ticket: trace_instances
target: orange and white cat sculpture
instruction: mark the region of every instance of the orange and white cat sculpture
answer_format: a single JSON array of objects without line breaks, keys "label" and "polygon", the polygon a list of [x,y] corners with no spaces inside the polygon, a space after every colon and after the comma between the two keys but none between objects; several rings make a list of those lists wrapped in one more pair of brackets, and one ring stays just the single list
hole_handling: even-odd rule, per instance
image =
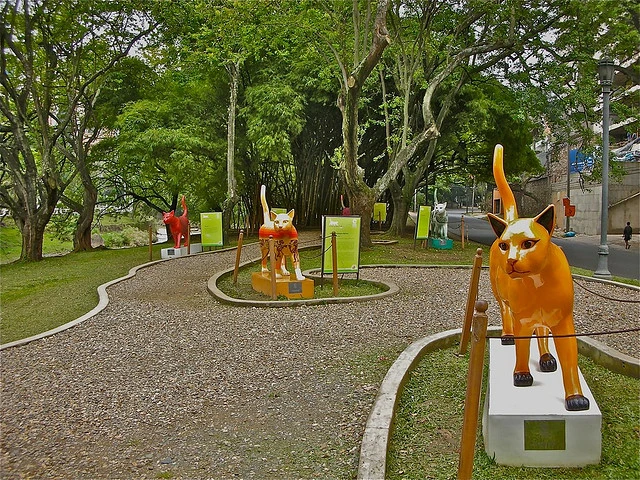
[{"label": "orange and white cat sculpture", "polygon": [[189,242],[188,211],[184,195],[183,194],[181,201],[183,212],[182,216],[176,217],[175,214],[175,210],[168,212],[163,212],[163,221],[170,229],[171,234],[174,240],[174,248],[178,249],[180,248],[181,240],[184,239],[184,247],[189,246]]},{"label": "orange and white cat sculpture", "polygon": [[267,260],[269,256],[269,237],[273,235],[275,254],[275,263],[276,278],[280,278],[291,275],[286,269],[286,257],[290,257],[294,268],[297,280],[304,280],[305,278],[302,274],[300,266],[300,261],[298,249],[298,233],[292,222],[294,215],[293,209],[286,213],[277,214],[269,209],[266,197],[266,187],[262,184],[260,193],[260,197],[263,210],[263,224],[259,230],[259,237],[262,259],[261,265],[263,274],[269,272],[267,265]]},{"label": "orange and white cat sculpture", "polygon": [[[572,278],[567,260],[561,249],[550,240],[555,226],[555,205],[550,205],[534,218],[519,218],[514,196],[504,174],[502,145],[496,145],[493,160],[493,175],[503,202],[504,220],[494,214],[488,214],[490,224],[498,237],[490,249],[490,278],[493,292],[500,305],[502,320],[502,344],[515,344],[516,360],[513,376],[514,386],[532,386],[533,380],[529,366],[530,338],[520,339],[516,337],[529,337],[535,332],[539,337],[552,332],[561,368],[565,395],[565,408],[570,411],[589,410],[589,400],[583,396],[578,374],[576,337],[562,337],[574,334],[573,313],[574,292]],[[538,338],[541,371],[553,371],[557,369],[555,358],[548,352],[548,338]]]}]

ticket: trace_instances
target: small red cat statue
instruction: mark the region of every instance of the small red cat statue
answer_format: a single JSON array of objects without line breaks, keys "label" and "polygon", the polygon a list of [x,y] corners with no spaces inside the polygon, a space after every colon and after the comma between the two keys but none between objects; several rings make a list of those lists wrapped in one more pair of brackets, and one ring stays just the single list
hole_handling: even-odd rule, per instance
[{"label": "small red cat statue", "polygon": [[179,249],[180,247],[181,241],[184,237],[184,246],[189,246],[188,221],[188,211],[184,194],[181,199],[181,203],[183,210],[183,214],[177,218],[175,215],[175,210],[168,212],[163,212],[163,223],[167,225],[170,229],[171,234],[174,240],[174,248]]},{"label": "small red cat statue", "polygon": [[263,224],[259,230],[259,236],[262,258],[262,273],[268,273],[267,262],[269,254],[269,237],[273,235],[275,250],[275,264],[276,278],[290,275],[286,268],[286,256],[290,257],[296,274],[296,279],[301,281],[305,279],[301,272],[299,255],[298,250],[298,233],[292,222],[294,215],[293,209],[286,213],[277,214],[269,209],[266,198],[266,186],[262,184],[260,194],[263,211]]}]

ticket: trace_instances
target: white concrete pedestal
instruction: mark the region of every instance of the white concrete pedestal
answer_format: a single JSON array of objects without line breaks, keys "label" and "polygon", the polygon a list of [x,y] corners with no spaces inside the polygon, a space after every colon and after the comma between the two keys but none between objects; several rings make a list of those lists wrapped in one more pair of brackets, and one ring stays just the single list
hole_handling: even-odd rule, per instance
[{"label": "white concrete pedestal", "polygon": [[187,256],[189,254],[193,254],[202,252],[202,247],[201,243],[192,244],[188,247],[183,246],[178,249],[174,248],[167,248],[161,249],[161,258],[164,259],[171,258],[175,258],[183,256]]},{"label": "white concrete pedestal", "polygon": [[[499,464],[515,466],[576,467],[599,463],[601,455],[601,413],[592,394],[581,373],[579,373],[583,395],[590,400],[590,410],[573,412],[565,410],[564,390],[559,362],[557,372],[541,372],[538,365],[539,353],[535,339],[531,341],[530,371],[534,378],[533,386],[526,387],[513,387],[513,371],[515,363],[515,345],[501,345],[500,339],[490,339],[489,344],[490,360],[487,392],[483,415],[483,434],[486,453]],[[549,343],[552,354],[558,359],[551,339]]]}]

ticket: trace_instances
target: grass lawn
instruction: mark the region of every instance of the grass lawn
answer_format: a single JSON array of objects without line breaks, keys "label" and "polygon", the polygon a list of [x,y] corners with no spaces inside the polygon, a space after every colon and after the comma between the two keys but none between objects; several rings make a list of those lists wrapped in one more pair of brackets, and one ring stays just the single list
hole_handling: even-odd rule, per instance
[{"label": "grass lawn", "polygon": [[[391,437],[387,468],[387,479],[435,479],[456,477],[458,464],[458,449],[461,436],[468,364],[468,356],[458,356],[456,347],[432,352],[426,355],[410,376],[401,395],[395,419],[395,427]],[[579,366],[602,412],[602,459],[600,464],[577,468],[552,468],[508,467],[498,465],[485,453],[479,426],[473,473],[473,479],[640,479],[640,397],[640,380],[611,372],[583,356],[579,356]],[[485,378],[482,390],[486,390],[487,359],[485,363]]]},{"label": "grass lawn", "polygon": [[[0,227],[0,264],[4,264],[13,262],[19,259],[21,251],[22,240],[20,232],[13,224],[13,222],[5,219],[6,225]],[[45,231],[45,235],[43,245],[43,255],[48,256],[65,254],[71,251],[73,247],[71,242],[62,241]]]}]

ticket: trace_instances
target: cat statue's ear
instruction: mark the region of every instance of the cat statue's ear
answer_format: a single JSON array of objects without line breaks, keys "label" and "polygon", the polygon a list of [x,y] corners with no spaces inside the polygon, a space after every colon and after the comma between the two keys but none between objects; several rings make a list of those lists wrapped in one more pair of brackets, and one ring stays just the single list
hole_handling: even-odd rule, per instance
[{"label": "cat statue's ear", "polygon": [[269,213],[271,221],[274,221],[276,219],[277,215],[274,211],[270,211]]},{"label": "cat statue's ear", "polygon": [[294,217],[295,212],[293,208],[292,210],[289,211],[287,215],[291,218],[289,219],[293,219]]},{"label": "cat statue's ear", "polygon": [[446,208],[447,206],[447,202],[444,202],[443,204],[443,208]]},{"label": "cat statue's ear", "polygon": [[487,214],[489,222],[497,237],[501,237],[502,234],[507,227],[508,223],[499,217],[491,213]]},{"label": "cat statue's ear", "polygon": [[535,222],[541,225],[552,235],[554,230],[555,224],[555,205],[551,204],[537,216],[534,219]]}]

